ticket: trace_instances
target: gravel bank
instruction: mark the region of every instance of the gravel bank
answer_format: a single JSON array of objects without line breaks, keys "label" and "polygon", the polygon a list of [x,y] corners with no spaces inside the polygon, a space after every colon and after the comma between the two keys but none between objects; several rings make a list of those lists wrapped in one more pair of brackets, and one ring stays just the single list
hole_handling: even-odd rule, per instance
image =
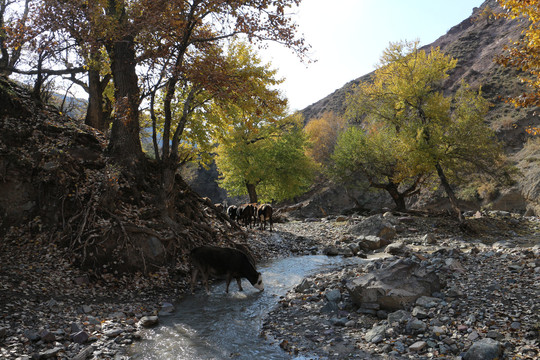
[{"label": "gravel bank", "polygon": [[[284,350],[294,354],[315,354],[322,359],[430,359],[434,358],[453,359],[540,359],[539,343],[540,319],[540,248],[538,244],[538,220],[496,214],[481,222],[490,226],[484,234],[467,234],[445,219],[428,219],[404,217],[398,221],[398,235],[393,241],[405,244],[405,250],[398,255],[376,260],[367,266],[353,266],[305,279],[303,283],[280,300],[280,306],[267,316],[262,334],[279,343]],[[383,268],[397,259],[426,266],[436,270],[446,286],[439,292],[418,300],[413,306],[396,312],[386,311],[377,307],[362,308],[352,303],[346,284],[351,279],[377,268]],[[330,245],[342,247],[350,243],[347,228],[355,219],[342,223],[333,221],[310,223],[291,223],[278,226],[276,230],[296,234],[313,246],[319,246],[319,250]],[[478,223],[469,227],[481,228]]]}]

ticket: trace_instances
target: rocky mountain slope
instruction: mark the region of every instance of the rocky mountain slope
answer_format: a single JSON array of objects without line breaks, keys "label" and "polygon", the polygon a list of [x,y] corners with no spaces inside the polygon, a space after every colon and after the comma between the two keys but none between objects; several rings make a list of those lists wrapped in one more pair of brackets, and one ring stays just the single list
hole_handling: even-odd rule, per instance
[{"label": "rocky mountain slope", "polygon": [[[444,35],[431,44],[425,46],[421,49],[428,51],[433,47],[439,47],[445,52],[458,60],[458,65],[450,74],[443,87],[446,93],[453,93],[458,89],[462,81],[469,83],[473,88],[481,89],[483,94],[492,104],[486,120],[497,133],[505,146],[506,153],[513,157],[523,175],[517,179],[518,183],[513,189],[502,189],[498,198],[490,200],[491,204],[481,203],[473,206],[488,206],[493,209],[516,211],[540,214],[540,203],[537,196],[540,191],[540,172],[538,162],[540,151],[539,141],[529,134],[526,130],[540,125],[537,108],[517,108],[505,101],[508,97],[521,94],[525,89],[519,78],[519,71],[499,66],[494,60],[512,41],[519,38],[525,24],[517,20],[497,19],[485,15],[491,9],[494,13],[502,11],[495,0],[486,0],[480,8],[475,8],[471,16],[452,28]],[[344,114],[346,96],[358,82],[368,81],[373,72],[350,82],[326,97],[304,109],[303,113],[307,122],[329,111],[339,114]],[[322,192],[320,197],[310,201],[317,204],[312,208],[319,208],[324,201]],[[314,211],[305,211],[308,213],[316,215]],[[355,203],[346,204],[353,207]]]},{"label": "rocky mountain slope", "polygon": [[[443,86],[446,93],[456,92],[463,80],[468,83],[474,88],[481,88],[484,96],[494,105],[489,113],[488,120],[495,129],[503,133],[502,137],[513,151],[521,149],[526,138],[525,128],[530,125],[534,126],[540,124],[540,118],[534,114],[537,109],[517,109],[503,100],[509,96],[519,95],[524,89],[515,70],[502,67],[494,62],[495,57],[502,52],[504,48],[520,36],[524,24],[516,20],[499,19],[487,18],[481,15],[487,6],[495,12],[500,10],[495,0],[488,0],[479,8],[475,8],[471,16],[452,28],[444,35],[431,44],[425,45],[422,49],[428,51],[433,47],[439,47],[446,53],[458,60],[458,65],[451,73],[449,78]],[[373,73],[369,73],[348,83],[331,94],[303,110],[306,122],[321,115],[325,112],[330,111],[340,114],[344,113],[346,96],[357,83],[369,80]]]}]

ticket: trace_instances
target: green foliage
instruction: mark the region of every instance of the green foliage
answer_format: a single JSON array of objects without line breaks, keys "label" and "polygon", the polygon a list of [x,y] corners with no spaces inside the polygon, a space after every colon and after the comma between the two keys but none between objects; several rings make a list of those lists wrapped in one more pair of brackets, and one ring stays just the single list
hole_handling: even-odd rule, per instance
[{"label": "green foliage", "polygon": [[221,185],[233,196],[247,194],[247,184],[254,185],[257,189],[260,201],[267,202],[289,199],[306,191],[311,183],[314,171],[314,162],[304,154],[307,144],[307,138],[302,129],[302,120],[300,115],[293,115],[288,117],[276,119],[270,119],[258,118],[257,123],[253,117],[248,121],[238,120],[227,136],[223,137],[217,150],[216,163],[220,173]]},{"label": "green foliage", "polygon": [[347,115],[351,120],[364,123],[363,130],[349,129],[340,140],[334,155],[337,174],[361,172],[373,186],[385,180],[398,184],[410,183],[437,172],[444,186],[448,180],[455,184],[461,181],[470,181],[472,176],[479,173],[489,174],[498,179],[507,179],[508,169],[501,148],[494,134],[483,121],[490,106],[479,91],[473,91],[465,82],[454,96],[445,96],[440,89],[442,83],[448,76],[448,72],[456,66],[456,60],[443,54],[439,49],[433,49],[429,52],[419,50],[416,42],[392,44],[384,53],[372,83],[359,84],[348,99]]}]

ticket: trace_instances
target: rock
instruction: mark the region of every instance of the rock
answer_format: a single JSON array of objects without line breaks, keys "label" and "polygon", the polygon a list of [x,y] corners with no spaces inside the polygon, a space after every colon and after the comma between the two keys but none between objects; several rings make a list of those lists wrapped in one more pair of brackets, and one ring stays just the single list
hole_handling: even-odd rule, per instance
[{"label": "rock", "polygon": [[157,325],[159,321],[157,316],[145,316],[140,319],[139,324],[140,326],[148,328],[149,327],[151,327]]},{"label": "rock", "polygon": [[424,341],[418,341],[413,344],[409,346],[409,350],[414,352],[418,352],[424,349],[427,345],[428,344]]},{"label": "rock", "polygon": [[388,314],[388,323],[390,324],[399,323],[403,323],[408,321],[413,318],[412,317],[411,313],[408,312],[404,310],[399,310]]},{"label": "rock", "polygon": [[95,349],[95,346],[92,345],[85,348],[76,355],[72,360],[86,360],[86,359],[91,357]]},{"label": "rock", "polygon": [[425,311],[423,307],[417,306],[415,307],[414,307],[411,314],[415,317],[419,319],[425,319],[428,317],[428,313]]},{"label": "rock", "polygon": [[375,215],[367,218],[358,224],[351,227],[349,231],[354,234],[367,236],[371,235],[379,237],[384,243],[386,246],[396,235],[396,230],[388,218],[385,218],[380,215]]},{"label": "rock", "polygon": [[165,302],[165,303],[162,304],[161,309],[159,312],[159,315],[162,316],[170,315],[174,313],[175,309],[173,304]]},{"label": "rock", "polygon": [[329,256],[337,256],[340,254],[338,249],[336,246],[332,245],[327,247],[323,250],[323,254]]},{"label": "rock", "polygon": [[436,238],[434,234],[430,233],[427,234],[423,236],[425,237],[422,237],[422,243],[426,245],[431,244],[436,244]]},{"label": "rock", "polygon": [[304,278],[300,284],[296,286],[294,290],[299,293],[301,293],[309,289],[314,286],[314,282],[310,280]]},{"label": "rock", "polygon": [[8,328],[6,327],[0,327],[0,339],[5,337],[7,334]]},{"label": "rock", "polygon": [[433,334],[436,336],[439,336],[445,334],[446,332],[444,328],[440,326],[433,326],[432,330],[431,328]]},{"label": "rock", "polygon": [[370,235],[368,236],[362,236],[358,238],[358,247],[365,251],[377,250],[383,246],[383,243],[380,237]]},{"label": "rock", "polygon": [[77,323],[71,323],[70,327],[71,329],[71,333],[77,333],[83,330],[83,326]]},{"label": "rock", "polygon": [[55,335],[48,330],[45,329],[45,330],[40,331],[39,336],[43,342],[54,342],[56,339]]},{"label": "rock", "polygon": [[412,318],[407,324],[407,330],[411,332],[416,334],[425,332],[427,328],[427,324],[422,321],[417,319]]},{"label": "rock", "polygon": [[325,295],[326,299],[330,302],[337,302],[341,300],[341,293],[339,289],[335,289],[328,291]]},{"label": "rock", "polygon": [[39,357],[45,359],[56,357],[59,352],[63,350],[63,348],[59,347],[55,347],[55,348],[44,351],[39,354]]},{"label": "rock", "polygon": [[73,342],[80,344],[83,344],[87,342],[89,338],[89,334],[88,333],[84,331],[79,331],[81,332],[76,333],[71,336]]},{"label": "rock", "polygon": [[376,343],[377,343],[381,342],[384,338],[386,334],[386,332],[388,328],[386,325],[374,325],[373,328],[366,332],[366,333],[364,337],[367,342]]},{"label": "rock", "polygon": [[448,258],[450,259],[446,259],[445,262],[447,269],[451,271],[455,271],[460,273],[464,273],[465,271],[464,267],[461,264],[458,260],[453,258]]},{"label": "rock", "polygon": [[349,320],[346,318],[332,318],[329,320],[332,325],[341,327],[345,327]]},{"label": "rock", "polygon": [[490,338],[484,338],[474,343],[470,348],[465,354],[463,358],[465,360],[493,360],[497,359],[501,357],[503,351],[502,346],[499,342],[494,340]]},{"label": "rock", "polygon": [[399,260],[392,263],[385,268],[374,270],[367,274],[351,280],[347,282],[346,286],[354,303],[360,306],[364,303],[378,303],[382,309],[395,310],[402,309],[414,303],[419,297],[431,295],[435,291],[441,290],[441,282],[439,278],[435,273],[415,263],[409,263],[402,260]]},{"label": "rock", "polygon": [[106,330],[102,333],[107,337],[112,338],[112,337],[116,337],[124,332],[124,330],[120,328],[113,328],[115,329]]},{"label": "rock", "polygon": [[422,307],[427,308],[432,308],[437,306],[441,301],[441,299],[433,297],[427,296],[422,296],[417,299],[416,300],[415,304]]},{"label": "rock", "polygon": [[409,249],[405,244],[404,242],[398,242],[390,244],[385,248],[385,253],[388,253],[392,255],[401,256],[405,255],[409,253]]},{"label": "rock", "polygon": [[40,337],[38,333],[34,331],[30,330],[25,330],[23,334],[28,340],[35,342],[40,340]]}]

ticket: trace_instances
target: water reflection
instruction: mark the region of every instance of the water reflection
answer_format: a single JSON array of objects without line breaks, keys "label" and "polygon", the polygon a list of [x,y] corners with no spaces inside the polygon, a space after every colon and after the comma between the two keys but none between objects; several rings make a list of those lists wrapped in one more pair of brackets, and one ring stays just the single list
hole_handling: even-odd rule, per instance
[{"label": "water reflection", "polygon": [[293,287],[301,282],[304,277],[330,267],[334,267],[353,262],[358,263],[366,260],[335,258],[315,255],[282,259],[260,266],[265,285],[265,292],[260,292],[254,288],[244,279],[243,292],[238,292],[235,283],[231,284],[230,293],[226,295],[224,282],[212,286],[210,296],[200,287],[194,295],[189,295],[176,305],[176,313],[168,317],[160,317],[160,326],[144,331],[144,340],[131,348],[131,358],[136,359],[251,359],[291,359],[290,355],[285,352],[276,344],[259,337],[264,316],[276,306],[280,297]]}]

